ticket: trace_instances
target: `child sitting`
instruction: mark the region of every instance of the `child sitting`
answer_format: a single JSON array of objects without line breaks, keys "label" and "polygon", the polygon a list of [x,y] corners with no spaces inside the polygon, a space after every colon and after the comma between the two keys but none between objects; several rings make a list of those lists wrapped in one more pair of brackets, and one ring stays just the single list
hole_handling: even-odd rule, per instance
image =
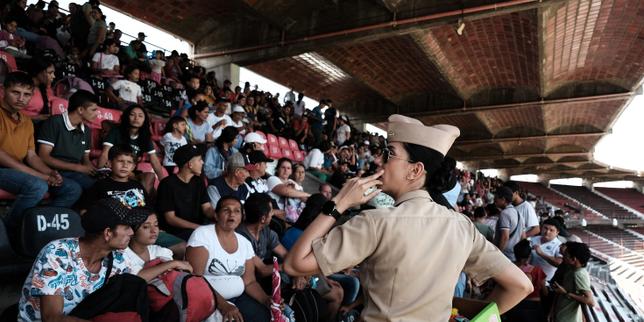
[{"label": "child sitting", "polygon": [[173,260],[173,254],[170,249],[155,245],[160,232],[158,220],[155,213],[150,213],[146,221],[138,227],[136,227],[135,233],[131,238],[129,246],[124,253],[125,258],[129,263],[133,274],[137,274],[144,268],[145,264],[158,258],[162,263],[148,268],[143,272],[150,277],[144,279],[149,280],[169,270],[184,270],[192,272],[192,267],[187,261]]},{"label": "child sitting", "polygon": [[[97,181],[91,189],[87,191],[86,204],[81,208],[86,208],[98,200],[105,198],[112,198],[117,199],[127,206],[133,208],[151,206],[148,202],[148,198],[141,183],[133,179],[133,172],[136,167],[134,152],[128,145],[122,146],[115,146],[111,148],[108,155],[109,163],[111,170],[108,177]],[[186,244],[183,240],[162,231],[159,235],[158,245],[170,248],[177,258],[182,258],[185,252]]]},{"label": "child sitting", "polygon": [[0,31],[0,48],[5,51],[17,58],[31,59],[31,56],[27,55],[27,53],[25,46],[25,39],[16,34],[17,23],[15,18],[9,17],[5,22],[4,26],[5,30]]},{"label": "child sitting", "polygon": [[176,165],[173,161],[173,157],[176,150],[180,147],[187,144],[187,140],[184,135],[187,128],[187,124],[184,118],[179,116],[173,116],[166,124],[164,131],[164,134],[160,142],[163,147],[165,153],[163,161],[163,165],[169,174],[175,173],[174,172]]}]

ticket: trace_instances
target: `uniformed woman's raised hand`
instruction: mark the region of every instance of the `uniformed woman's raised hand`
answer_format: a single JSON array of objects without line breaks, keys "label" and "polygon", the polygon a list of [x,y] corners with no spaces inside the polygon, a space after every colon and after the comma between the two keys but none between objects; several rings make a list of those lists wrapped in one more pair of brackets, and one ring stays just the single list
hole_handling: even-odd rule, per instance
[{"label": "uniformed woman's raised hand", "polygon": [[380,186],[382,185],[382,181],[379,179],[385,171],[381,170],[370,176],[361,178],[357,177],[347,180],[343,187],[333,199],[336,204],[336,209],[341,213],[350,208],[364,204],[381,192]]}]

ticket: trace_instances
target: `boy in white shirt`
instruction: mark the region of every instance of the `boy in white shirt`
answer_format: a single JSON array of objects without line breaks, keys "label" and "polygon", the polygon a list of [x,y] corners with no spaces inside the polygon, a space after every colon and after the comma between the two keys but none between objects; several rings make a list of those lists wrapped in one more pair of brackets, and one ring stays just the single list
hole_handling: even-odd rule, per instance
[{"label": "boy in white shirt", "polygon": [[[144,105],[143,104],[141,87],[137,83],[139,80],[140,72],[138,68],[130,66],[125,70],[125,76],[128,78],[124,80],[119,80],[115,82],[107,89],[106,94],[112,101],[117,102],[119,106],[124,107],[134,104]],[[119,96],[114,95],[114,91],[118,91]]]}]

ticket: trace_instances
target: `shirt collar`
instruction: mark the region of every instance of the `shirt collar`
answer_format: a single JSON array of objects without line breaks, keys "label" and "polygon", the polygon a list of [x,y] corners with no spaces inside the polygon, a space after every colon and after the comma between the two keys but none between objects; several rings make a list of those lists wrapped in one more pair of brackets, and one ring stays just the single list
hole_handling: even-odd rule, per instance
[{"label": "shirt collar", "polygon": [[[76,129],[76,128],[71,122],[67,111],[66,111],[62,113],[62,115],[66,128],[68,131],[72,131]],[[83,122],[81,122],[80,125],[80,130],[83,132],[85,132],[85,128]]]},{"label": "shirt collar", "polygon": [[431,201],[433,201],[429,194],[426,190],[412,190],[414,191],[407,192],[405,193],[397,199],[394,205],[395,206],[397,206],[406,201],[413,199],[421,198],[428,199]]}]

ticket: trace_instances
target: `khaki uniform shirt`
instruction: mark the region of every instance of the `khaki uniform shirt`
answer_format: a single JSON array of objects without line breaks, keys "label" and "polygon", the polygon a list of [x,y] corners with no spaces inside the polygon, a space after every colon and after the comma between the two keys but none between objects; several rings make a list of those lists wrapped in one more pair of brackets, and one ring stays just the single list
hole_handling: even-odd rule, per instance
[{"label": "khaki uniform shirt", "polygon": [[364,211],[344,224],[333,228],[328,235],[313,242],[313,251],[322,272],[327,275],[361,263],[361,283],[365,291],[365,306],[362,316],[365,321],[438,321],[443,322],[449,319],[454,291],[460,272],[465,271],[475,283],[480,284],[512,264],[499,250],[479,233],[473,223],[462,214],[452,211],[434,202],[425,190],[417,190],[406,193],[398,199],[394,208]]}]

